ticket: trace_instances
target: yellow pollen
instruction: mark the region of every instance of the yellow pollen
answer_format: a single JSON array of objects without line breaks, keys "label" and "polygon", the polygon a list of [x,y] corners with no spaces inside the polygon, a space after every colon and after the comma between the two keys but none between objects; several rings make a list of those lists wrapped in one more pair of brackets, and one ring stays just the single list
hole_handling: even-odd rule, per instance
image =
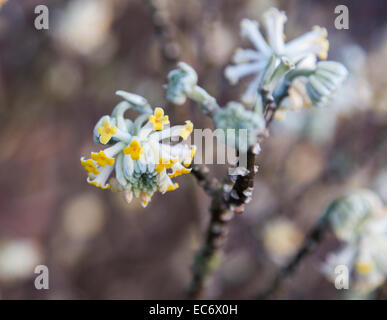
[{"label": "yellow pollen", "polygon": [[103,190],[109,189],[110,188],[110,184],[106,184],[105,186],[102,185],[96,181],[88,181],[88,183],[97,187]]},{"label": "yellow pollen", "polygon": [[91,157],[95,162],[96,160],[97,164],[103,167],[104,167],[107,165],[113,165],[116,159],[107,157],[103,150],[98,153],[91,153]]},{"label": "yellow pollen", "polygon": [[96,166],[92,159],[88,159],[86,160],[81,160],[81,164],[84,168],[89,174],[93,174],[95,175],[99,174],[99,171]]},{"label": "yellow pollen", "polygon": [[169,123],[169,119],[168,116],[164,115],[164,111],[162,108],[158,107],[157,107],[154,112],[154,114],[149,116],[149,122],[151,122],[153,124],[154,128],[155,131],[159,131],[163,129],[163,125]]},{"label": "yellow pollen", "polygon": [[97,132],[100,136],[99,139],[101,144],[107,144],[111,138],[117,131],[117,127],[111,124],[108,118],[104,118],[103,122],[102,120],[102,125],[97,128]]},{"label": "yellow pollen", "polygon": [[133,160],[138,160],[144,152],[144,148],[140,146],[140,145],[137,140],[133,140],[128,147],[124,148],[124,151],[123,149],[124,154],[129,154]]},{"label": "yellow pollen", "polygon": [[196,147],[194,147],[191,149],[190,158],[191,159],[186,159],[188,160],[184,161],[184,165],[187,167],[191,165],[193,159],[196,152]]},{"label": "yellow pollen", "polygon": [[318,57],[322,60],[326,60],[328,55],[329,45],[329,41],[327,39],[323,39],[320,43],[322,46],[322,50],[318,53]]},{"label": "yellow pollen", "polygon": [[177,163],[178,159],[168,159],[160,158],[159,160],[159,164],[156,166],[155,171],[160,172],[161,172],[165,169],[169,169],[170,168],[176,163]]},{"label": "yellow pollen", "polygon": [[167,175],[171,178],[177,177],[183,174],[187,174],[191,172],[191,170],[189,169],[183,168],[179,170],[176,170],[174,173]]},{"label": "yellow pollen", "polygon": [[185,141],[192,132],[193,130],[193,125],[191,121],[188,120],[184,123],[186,123],[185,127],[182,129],[181,129],[179,133],[181,137],[182,137]]},{"label": "yellow pollen", "polygon": [[172,191],[176,190],[179,186],[178,182],[177,184],[176,182],[174,185],[169,185],[167,189],[167,191]]},{"label": "yellow pollen", "polygon": [[360,262],[356,264],[356,271],[360,274],[365,275],[369,274],[372,270],[373,268],[373,264],[371,263],[360,263]]},{"label": "yellow pollen", "polygon": [[329,45],[329,41],[325,38],[327,38],[327,31],[326,29],[319,26],[314,26],[313,29],[314,30],[320,33],[320,38],[313,42],[313,44],[317,44],[321,45],[321,51],[316,55],[322,60],[326,60],[328,55]]}]

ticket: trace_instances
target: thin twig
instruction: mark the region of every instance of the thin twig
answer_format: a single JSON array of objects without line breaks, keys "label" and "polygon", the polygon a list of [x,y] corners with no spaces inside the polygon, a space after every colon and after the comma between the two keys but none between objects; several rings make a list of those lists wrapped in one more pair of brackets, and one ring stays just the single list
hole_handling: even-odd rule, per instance
[{"label": "thin twig", "polygon": [[180,47],[175,39],[176,35],[176,28],[169,17],[169,12],[164,8],[160,8],[160,0],[147,0],[147,3],[151,10],[152,16],[152,20],[154,27],[154,31],[160,47],[161,56],[164,61],[164,64],[167,69],[177,63],[179,59],[180,53]]},{"label": "thin twig", "polygon": [[216,178],[212,178],[208,175],[209,171],[208,167],[204,165],[193,165],[191,168],[191,173],[196,179],[198,183],[204,190],[208,195],[212,196],[216,191],[217,186],[219,183],[217,179]]},{"label": "thin twig", "polygon": [[[322,239],[329,226],[328,219],[328,215],[326,212],[322,217],[308,234],[305,239],[302,245],[298,251],[285,267],[281,268],[274,278],[266,288],[257,297],[257,299],[267,299],[278,290],[283,281],[292,273],[299,264],[313,249]],[[326,211],[329,212],[329,210]]]}]

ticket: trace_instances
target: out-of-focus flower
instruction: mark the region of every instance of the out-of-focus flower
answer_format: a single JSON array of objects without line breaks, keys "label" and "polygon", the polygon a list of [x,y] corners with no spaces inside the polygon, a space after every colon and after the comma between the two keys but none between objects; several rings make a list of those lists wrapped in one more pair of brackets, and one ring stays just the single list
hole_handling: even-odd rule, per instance
[{"label": "out-of-focus flower", "polygon": [[351,276],[350,285],[353,291],[366,295],[370,293],[378,287],[383,284],[387,276],[387,258],[385,253],[387,249],[387,209],[383,208],[381,202],[376,195],[370,191],[362,190],[337,200],[331,205],[328,211],[335,234],[345,243],[338,253],[333,253],[328,256],[327,261],[323,267],[323,271],[331,281],[335,281],[335,275],[334,270],[339,265],[343,265],[347,267]]},{"label": "out-of-focus flower", "polygon": [[35,267],[42,263],[42,255],[39,247],[36,242],[29,240],[20,239],[16,240],[8,240],[0,243],[0,281],[7,282],[15,281],[25,279],[33,276]]},{"label": "out-of-focus flower", "polygon": [[370,67],[367,58],[367,53],[363,48],[356,44],[344,45],[340,50],[340,56],[344,65],[348,68],[349,74],[347,79],[340,89],[339,94],[336,94],[332,104],[338,112],[343,113],[354,112],[375,107],[373,89],[370,83]]},{"label": "out-of-focus flower", "polygon": [[0,8],[8,1],[6,0],[0,0]]},{"label": "out-of-focus flower", "polygon": [[[105,145],[109,143],[110,147],[92,154],[90,159],[81,158],[81,163],[88,173],[87,182],[102,189],[108,189],[125,192],[127,201],[131,203],[132,197],[141,198],[141,204],[146,207],[155,191],[163,193],[177,189],[179,185],[170,179],[192,171],[187,168],[191,163],[195,153],[195,147],[183,142],[187,139],[193,129],[192,121],[186,121],[186,124],[166,128],[165,125],[170,123],[162,108],[156,108],[153,113],[147,101],[143,97],[120,91],[116,93],[127,99],[115,108],[111,116],[103,116],[98,122],[94,130],[94,140]],[[124,118],[124,113],[133,106],[140,114],[134,122]],[[115,178],[111,184],[107,182],[113,171],[115,171]],[[172,144],[161,143],[166,139],[172,139]]]},{"label": "out-of-focus flower", "polygon": [[208,61],[216,66],[220,66],[224,65],[227,61],[234,47],[234,40],[231,32],[224,23],[218,20],[209,23],[206,28],[206,35],[204,48]]},{"label": "out-of-focus flower", "polygon": [[[242,151],[246,148],[256,143],[259,135],[265,128],[265,122],[261,114],[246,109],[242,104],[235,102],[229,102],[225,108],[221,108],[216,111],[213,118],[217,128],[224,130],[226,141],[229,146],[235,147]],[[245,132],[245,137],[240,135]]]},{"label": "out-of-focus flower", "polygon": [[67,5],[65,9],[58,18],[58,22],[55,28],[55,35],[63,45],[76,52],[84,55],[88,55],[100,48],[109,35],[110,28],[113,18],[113,1],[105,0],[71,0]]},{"label": "out-of-focus flower", "polygon": [[264,229],[263,239],[265,248],[275,263],[282,264],[288,260],[297,250],[301,244],[303,240],[303,235],[301,231],[290,221],[283,219],[280,219],[267,223]]},{"label": "out-of-focus flower", "polygon": [[364,222],[375,216],[379,215],[383,208],[382,203],[377,195],[368,190],[360,190],[347,195],[334,201],[329,208],[329,218],[335,234],[340,240],[349,242],[354,240],[364,229]]},{"label": "out-of-focus flower", "polygon": [[373,182],[373,190],[375,190],[385,203],[386,201],[387,203],[387,166],[380,171],[376,177]]},{"label": "out-of-focus flower", "polygon": [[329,46],[326,29],[317,26],[311,31],[293,40],[286,43],[284,41],[284,25],[287,20],[286,14],[275,8],[271,8],[263,14],[263,22],[267,36],[267,42],[264,38],[259,30],[259,22],[246,19],[242,20],[241,25],[241,33],[242,37],[247,37],[254,44],[255,49],[238,49],[233,58],[235,66],[228,66],[225,70],[225,75],[232,84],[238,83],[239,79],[248,75],[256,74],[255,78],[250,83],[242,98],[245,102],[252,103],[255,99],[257,90],[261,83],[263,72],[272,56],[281,57],[286,57],[292,64],[298,64],[305,59],[311,59],[316,61],[316,57],[326,60]]},{"label": "out-of-focus flower", "polygon": [[102,201],[95,194],[87,192],[70,199],[65,205],[63,211],[63,228],[70,239],[77,240],[79,246],[79,241],[87,241],[97,234],[102,228],[105,222],[105,218]]}]

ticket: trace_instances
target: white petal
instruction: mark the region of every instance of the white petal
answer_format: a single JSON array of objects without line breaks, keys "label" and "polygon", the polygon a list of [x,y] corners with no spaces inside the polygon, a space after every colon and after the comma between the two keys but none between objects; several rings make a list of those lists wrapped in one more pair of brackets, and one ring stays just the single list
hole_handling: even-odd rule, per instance
[{"label": "white petal", "polygon": [[285,13],[275,8],[268,9],[263,15],[263,19],[265,26],[266,32],[267,30],[268,40],[270,45],[277,54],[283,54],[284,48],[284,42],[283,38],[284,34],[284,25],[287,20]]},{"label": "white petal", "polygon": [[259,23],[256,21],[251,20],[247,19],[243,19],[241,22],[241,36],[243,37],[247,37],[252,43],[256,48],[256,49],[260,51],[265,55],[270,55],[272,51],[264,39],[260,31],[259,30]]}]

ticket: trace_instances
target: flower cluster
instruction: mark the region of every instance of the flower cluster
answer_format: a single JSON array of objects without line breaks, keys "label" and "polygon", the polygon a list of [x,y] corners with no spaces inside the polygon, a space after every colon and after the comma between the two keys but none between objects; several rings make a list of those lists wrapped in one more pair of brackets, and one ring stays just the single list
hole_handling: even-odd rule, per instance
[{"label": "flower cluster", "polygon": [[[316,26],[312,30],[301,36],[286,43],[285,44],[284,25],[287,20],[286,14],[275,8],[271,8],[263,14],[263,23],[267,36],[267,42],[260,31],[258,22],[247,19],[242,20],[241,25],[241,36],[249,39],[256,49],[238,49],[233,58],[235,65],[228,66],[225,70],[225,75],[232,84],[236,84],[240,78],[250,75],[255,74],[254,78],[243,95],[241,99],[247,103],[253,103],[259,94],[258,90],[264,88],[266,84],[264,78],[265,70],[270,67],[271,61],[274,61],[274,69],[280,65],[282,59],[285,57],[289,63],[293,65],[293,72],[289,72],[288,76],[285,80],[291,83],[296,77],[303,76],[308,77],[314,75],[313,81],[309,79],[307,92],[311,94],[312,103],[316,105],[321,105],[328,100],[324,95],[329,95],[341,82],[343,77],[345,78],[347,72],[341,71],[345,68],[341,65],[337,80],[332,80],[332,75],[329,75],[329,79],[325,81],[325,77],[320,75],[321,68],[316,67],[317,59],[325,60],[327,57],[329,46],[326,29]],[[319,86],[318,96],[312,94],[316,92],[310,89],[316,82],[316,78],[318,78]],[[319,66],[323,69],[328,64]]]},{"label": "flower cluster", "polygon": [[[180,62],[177,69],[171,71],[168,76],[168,84],[166,85],[167,93],[167,99],[176,104],[184,104],[187,98],[199,103],[204,113],[211,113],[214,122],[217,129],[223,129],[223,134],[216,135],[225,143],[243,152],[250,146],[256,143],[258,136],[265,128],[265,122],[261,112],[256,112],[245,108],[241,103],[230,101],[223,109],[218,105],[215,98],[210,95],[202,88],[197,85],[198,78],[194,69],[184,62]],[[276,74],[270,76],[271,79],[276,78]]]},{"label": "flower cluster", "polygon": [[[81,158],[81,164],[88,173],[87,182],[102,189],[112,189],[125,192],[127,201],[131,202],[133,196],[141,199],[142,206],[146,207],[155,191],[163,193],[177,189],[179,184],[173,182],[171,178],[191,172],[189,168],[196,150],[195,146],[189,145],[186,141],[193,130],[193,125],[191,121],[186,121],[185,125],[169,127],[169,118],[159,106],[154,111],[143,97],[122,91],[116,93],[126,100],[117,105],[112,114],[103,116],[97,123],[94,130],[94,140],[103,145],[109,145],[109,147],[98,152],[92,152],[89,159]],[[140,114],[135,121],[124,118],[124,113],[131,108],[137,110]],[[115,171],[115,184],[107,182],[113,171]],[[165,139],[170,139],[171,143],[165,143]]]},{"label": "flower cluster", "polygon": [[345,243],[338,252],[329,255],[326,263],[322,269],[331,280],[335,280],[335,275],[334,271],[337,266],[344,265],[348,268],[353,280],[351,287],[354,292],[365,295],[370,293],[378,287],[383,284],[387,276],[387,258],[386,254],[387,246],[387,212],[380,200],[375,194],[367,190],[361,190],[334,201],[328,210],[330,221],[336,236]]},{"label": "flower cluster", "polygon": [[[247,147],[253,145],[257,140],[258,134],[264,130],[265,126],[265,121],[261,115],[245,108],[242,104],[235,102],[229,102],[225,107],[220,109],[215,113],[213,118],[216,126],[219,129],[224,129],[227,145],[236,147],[239,151],[246,151]],[[234,134],[230,134],[229,129],[234,129]],[[245,132],[245,136],[241,135]]]}]

